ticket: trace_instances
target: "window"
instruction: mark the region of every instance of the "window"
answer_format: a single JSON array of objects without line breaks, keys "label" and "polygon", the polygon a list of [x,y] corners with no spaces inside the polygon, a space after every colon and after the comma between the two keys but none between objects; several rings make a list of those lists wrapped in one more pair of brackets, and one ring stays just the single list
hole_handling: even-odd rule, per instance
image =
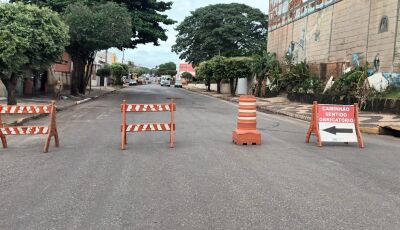
[{"label": "window", "polygon": [[380,23],[379,29],[379,33],[388,32],[388,28],[389,20],[387,16],[383,16]]}]

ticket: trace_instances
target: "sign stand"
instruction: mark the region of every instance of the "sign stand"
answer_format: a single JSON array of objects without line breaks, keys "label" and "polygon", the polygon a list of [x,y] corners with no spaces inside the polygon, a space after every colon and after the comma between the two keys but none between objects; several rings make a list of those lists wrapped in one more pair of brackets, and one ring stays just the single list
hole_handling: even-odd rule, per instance
[{"label": "sign stand", "polygon": [[317,146],[322,147],[322,142],[340,142],[348,144],[348,143],[353,142],[351,143],[357,142],[360,148],[365,148],[359,125],[358,110],[358,104],[350,105],[323,105],[313,102],[312,117],[309,130],[308,130],[306,138],[306,143],[309,143],[312,134],[315,134],[317,141]]}]

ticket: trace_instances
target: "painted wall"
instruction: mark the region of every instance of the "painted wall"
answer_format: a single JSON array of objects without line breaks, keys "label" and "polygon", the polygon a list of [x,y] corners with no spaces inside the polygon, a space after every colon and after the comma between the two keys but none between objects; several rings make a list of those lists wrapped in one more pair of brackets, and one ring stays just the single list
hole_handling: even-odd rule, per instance
[{"label": "painted wall", "polygon": [[[398,12],[398,0],[342,0],[330,1],[312,0],[304,1],[288,0],[288,9],[285,15],[285,0],[272,0],[269,7],[277,7],[283,3],[282,10],[276,10],[270,13],[270,21],[274,22],[269,29],[268,51],[276,54],[281,60],[287,52],[293,53],[296,63],[305,60],[312,64],[339,62],[350,62],[357,61],[361,64],[367,60],[372,68],[375,58],[379,58],[381,71],[388,72],[400,72],[400,66],[400,32]],[[386,15],[388,30],[384,32],[380,31],[381,21]],[[297,9],[301,9],[302,15],[297,17]],[[284,22],[276,23],[277,19]],[[314,9],[310,6],[312,2]]]}]

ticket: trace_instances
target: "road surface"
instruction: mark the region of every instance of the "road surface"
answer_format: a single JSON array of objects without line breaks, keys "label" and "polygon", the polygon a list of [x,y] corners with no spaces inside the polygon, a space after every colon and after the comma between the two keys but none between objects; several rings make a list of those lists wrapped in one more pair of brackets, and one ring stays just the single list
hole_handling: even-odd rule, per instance
[{"label": "road surface", "polygon": [[[237,146],[231,143],[231,133],[236,127],[237,105],[179,89],[148,85],[128,88],[98,100],[77,106],[57,114],[61,145],[58,150],[52,145],[48,154],[41,153],[45,136],[18,137],[14,136],[9,137],[9,149],[0,151],[0,229],[242,229],[400,229],[400,140],[391,137],[377,136],[365,136],[366,149],[361,150],[355,145],[328,145],[322,148],[316,147],[314,138],[312,144],[304,144],[308,124],[302,121],[269,114],[258,113],[258,126],[262,133],[263,146]],[[168,147],[168,133],[152,133],[128,134],[127,151],[119,151],[121,115],[119,105],[124,98],[133,103],[148,103],[167,102],[171,97],[176,99],[178,110],[176,114],[177,129],[175,150]],[[159,121],[168,121],[168,113],[129,114],[128,120],[132,122]],[[48,119],[41,119],[31,124],[46,124]]]}]

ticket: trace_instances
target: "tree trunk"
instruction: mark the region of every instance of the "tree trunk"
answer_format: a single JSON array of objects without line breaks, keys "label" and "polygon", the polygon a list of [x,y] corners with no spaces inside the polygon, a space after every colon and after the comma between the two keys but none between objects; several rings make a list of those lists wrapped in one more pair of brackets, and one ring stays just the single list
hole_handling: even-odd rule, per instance
[{"label": "tree trunk", "polygon": [[14,73],[12,73],[9,79],[5,80],[2,79],[2,81],[6,88],[7,92],[7,104],[10,105],[16,105],[17,103],[16,92],[16,88],[18,77],[19,76]]},{"label": "tree trunk", "polygon": [[85,74],[84,85],[82,86],[82,90],[80,90],[80,93],[84,94],[86,93],[86,89],[89,83],[90,80],[91,82],[92,73],[93,71],[94,61],[96,53],[94,52],[95,53],[91,53],[89,59],[88,57],[88,61],[86,65],[86,72]]},{"label": "tree trunk", "polygon": [[210,92],[211,90],[211,80],[206,80],[207,91]]},{"label": "tree trunk", "polygon": [[71,86],[70,91],[71,95],[77,96],[79,91],[80,92],[81,92],[84,84],[85,79],[84,78],[86,61],[85,58],[84,59],[82,55],[78,55],[71,57],[74,66],[73,69],[71,76]]},{"label": "tree trunk", "polygon": [[264,80],[262,80],[261,87],[261,97],[266,97],[267,92],[266,81]]},{"label": "tree trunk", "polygon": [[235,89],[234,85],[235,83],[234,82],[235,78],[232,77],[229,79],[230,83],[230,91],[232,96],[235,96],[235,90],[234,87]]},{"label": "tree trunk", "polygon": [[259,78],[258,81],[256,88],[256,95],[257,97],[261,97],[262,95],[261,96],[262,92],[261,94],[262,88],[262,80],[263,82],[262,78]]},{"label": "tree trunk", "polygon": [[217,93],[220,94],[221,92],[221,81],[223,80],[218,80],[216,81],[217,85]]},{"label": "tree trunk", "polygon": [[236,92],[238,84],[238,77],[236,77],[235,80],[234,95],[236,95]]}]

